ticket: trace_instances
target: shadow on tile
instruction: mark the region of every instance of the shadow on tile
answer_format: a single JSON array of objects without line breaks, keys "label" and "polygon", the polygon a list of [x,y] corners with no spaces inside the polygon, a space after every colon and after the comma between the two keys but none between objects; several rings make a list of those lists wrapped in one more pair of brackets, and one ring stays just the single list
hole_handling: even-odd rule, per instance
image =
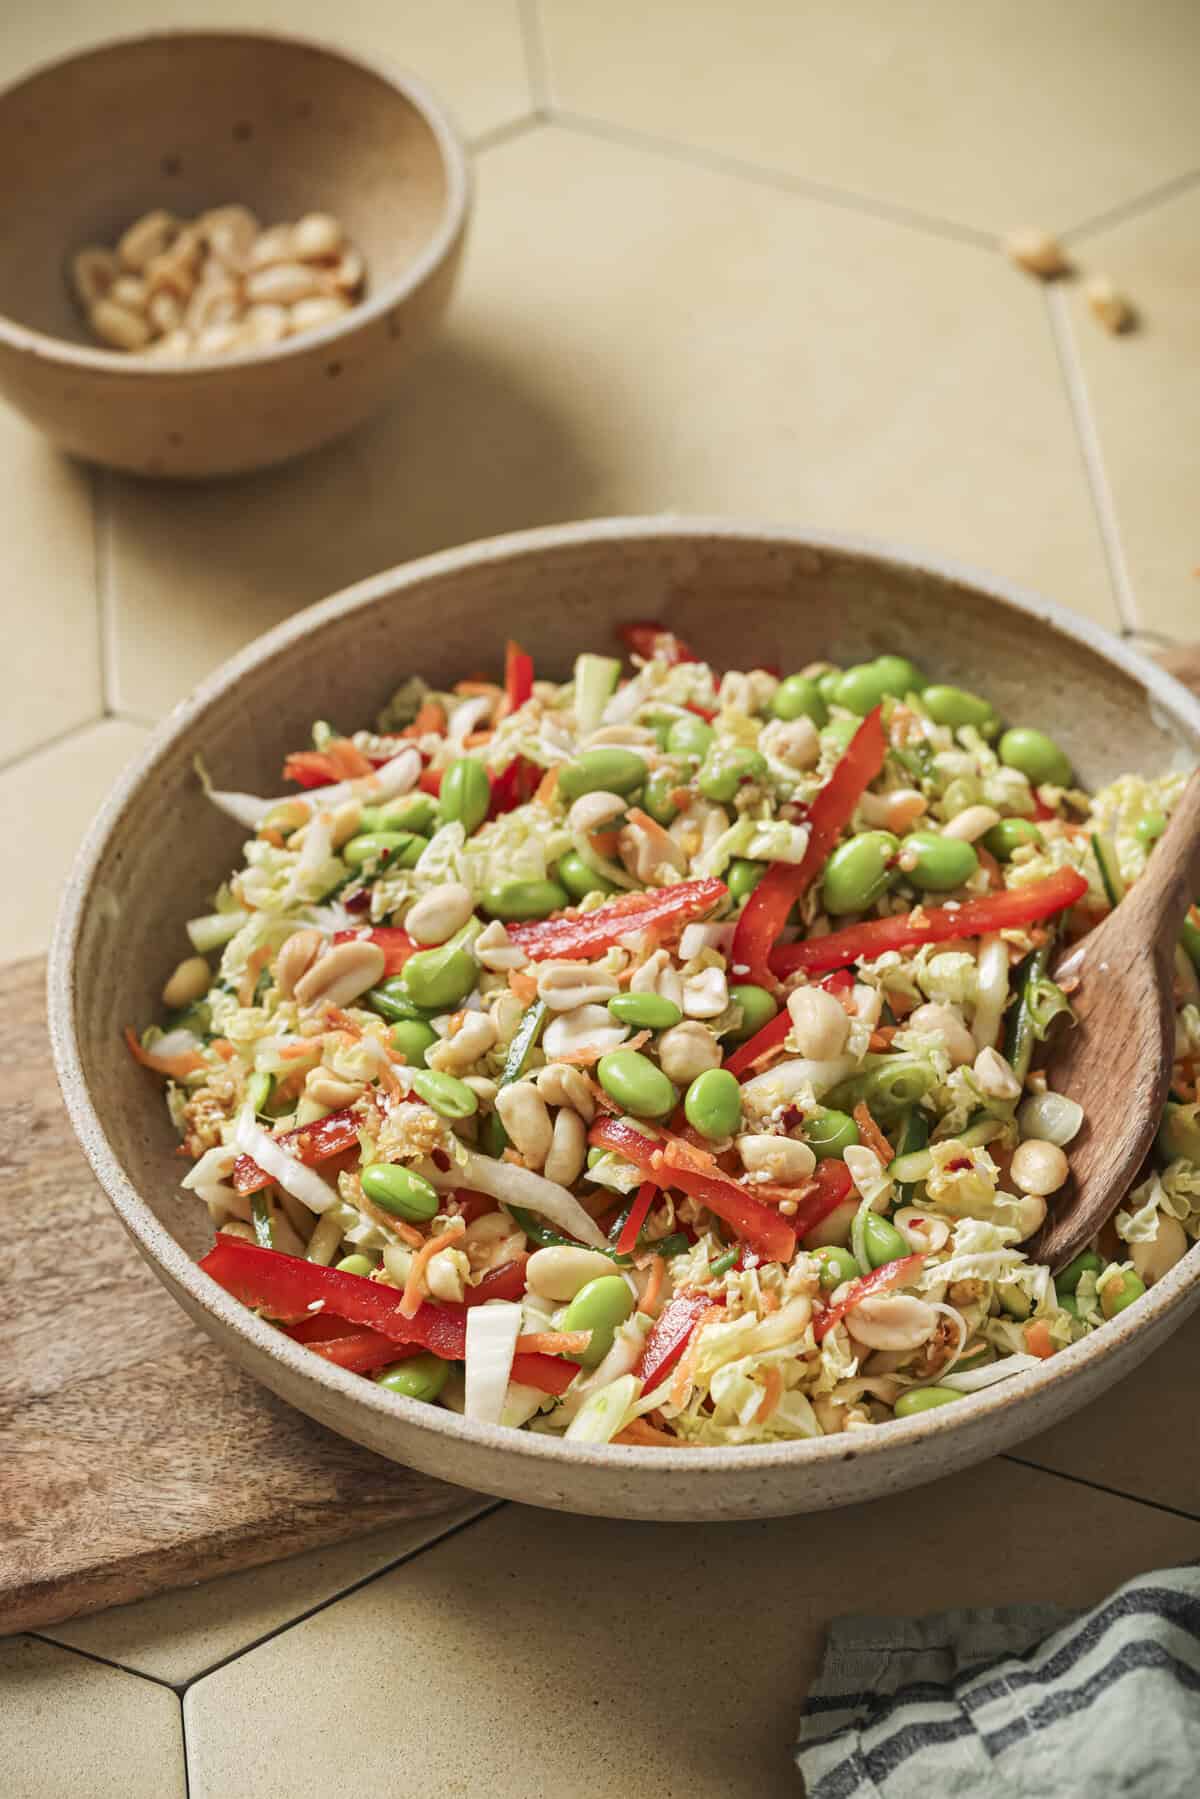
[{"label": "shadow on tile", "polygon": [[431,349],[386,413],[348,438],[298,463],[238,482],[187,485],[113,478],[115,623],[120,707],[139,715],[160,713],[250,637],[311,602],[381,569],[455,543],[592,512],[604,502],[604,472],[585,456],[548,381],[542,389],[501,358],[462,338]]}]

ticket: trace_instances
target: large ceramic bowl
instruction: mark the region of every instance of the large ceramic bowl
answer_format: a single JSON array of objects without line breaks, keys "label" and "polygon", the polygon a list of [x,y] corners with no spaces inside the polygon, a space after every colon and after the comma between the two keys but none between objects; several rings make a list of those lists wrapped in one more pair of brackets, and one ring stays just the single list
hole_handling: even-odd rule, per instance
[{"label": "large ceramic bowl", "polygon": [[1049,726],[1090,784],[1130,767],[1153,772],[1200,757],[1200,702],[1093,626],[1040,600],[952,567],[869,543],[706,521],[620,520],[538,530],[442,554],[373,578],[300,614],[228,663],[168,719],[104,808],[82,849],[63,903],[50,969],[50,1017],[58,1069],[73,1123],[96,1172],[135,1243],[192,1318],[260,1381],[315,1419],[386,1456],[468,1487],[556,1508],[622,1517],[680,1520],[778,1515],[856,1502],[942,1475],[1008,1447],[1094,1399],[1162,1343],[1200,1299],[1200,1248],[1196,1248],[1127,1313],[1047,1364],[949,1408],[859,1434],[742,1450],[590,1448],[476,1423],[400,1397],[314,1358],[239,1306],[195,1266],[211,1239],[206,1211],[179,1190],[180,1163],[158,1087],[121,1049],[120,1026],[153,1018],[164,978],[185,947],[181,921],[199,911],[237,856],[243,832],[204,800],[192,764],[199,751],[222,788],[273,791],[284,751],[305,739],[313,716],[365,722],[410,670],[447,684],[466,668],[500,664],[507,635],[518,635],[547,674],[565,678],[580,646],[605,647],[619,621],[655,615],[683,633],[717,664],[797,666],[820,655],[848,663],[889,649],[912,656],[934,677],[986,689],[1003,713]]}]

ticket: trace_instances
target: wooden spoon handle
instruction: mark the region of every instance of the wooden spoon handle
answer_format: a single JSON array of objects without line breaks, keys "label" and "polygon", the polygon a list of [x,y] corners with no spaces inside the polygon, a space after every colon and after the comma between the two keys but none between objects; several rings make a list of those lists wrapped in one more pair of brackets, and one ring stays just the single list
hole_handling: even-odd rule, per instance
[{"label": "wooden spoon handle", "polygon": [[1155,941],[1160,933],[1173,945],[1189,907],[1200,897],[1200,768],[1192,773],[1162,839],[1155,846],[1146,870],[1129,893],[1127,921],[1132,924],[1129,913],[1141,918],[1143,927]]}]

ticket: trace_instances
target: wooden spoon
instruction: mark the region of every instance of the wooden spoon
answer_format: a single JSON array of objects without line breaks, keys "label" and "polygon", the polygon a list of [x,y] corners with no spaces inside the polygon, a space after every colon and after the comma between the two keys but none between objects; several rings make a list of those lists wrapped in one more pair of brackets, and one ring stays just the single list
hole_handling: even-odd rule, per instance
[{"label": "wooden spoon", "polygon": [[1046,1223],[1025,1253],[1057,1270],[1079,1252],[1112,1214],[1133,1184],[1155,1136],[1169,1089],[1174,1050],[1174,955],[1185,913],[1200,892],[1200,772],[1190,778],[1165,834],[1155,846],[1146,870],[1114,911],[1060,964],[1055,977],[1075,976],[1080,984],[1070,995],[1077,1022],[1073,1029],[1059,1028],[1046,1071],[1050,1086],[1080,1103],[1086,1119],[1070,1149],[1071,1179],[1054,1202]]}]

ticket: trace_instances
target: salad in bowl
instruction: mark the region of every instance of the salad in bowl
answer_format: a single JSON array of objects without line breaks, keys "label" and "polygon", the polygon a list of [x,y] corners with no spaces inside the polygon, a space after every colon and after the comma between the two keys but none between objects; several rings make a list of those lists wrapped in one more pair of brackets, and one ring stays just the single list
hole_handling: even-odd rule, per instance
[{"label": "salad in bowl", "polygon": [[286,761],[282,796],[208,791],[248,832],[241,862],[187,929],[192,949],[165,984],[163,1021],[126,1034],[132,1055],[161,1078],[189,1167],[182,1185],[208,1208],[217,1236],[201,1265],[221,1286],[312,1353],[400,1395],[489,1422],[591,1444],[744,1446],[877,1429],[1010,1377],[1102,1328],[1180,1259],[1200,1232],[1200,919],[1189,918],[1175,958],[1176,1063],[1153,1166],[1087,1250],[1056,1275],[1030,1252],[1069,1171],[1081,1108],[1047,1083],[1043,1046],[1072,1025],[1070,981],[1054,979],[1061,954],[1103,919],[1145,868],[1186,777],[1126,775],[1091,795],[1038,721],[1000,719],[985,695],[938,683],[898,654],[846,668],[716,670],[656,622],[623,626],[624,658],[585,650],[566,682],[538,678],[531,656],[510,644],[504,672],[471,673],[443,692],[409,676],[377,719],[349,734],[323,719]]}]

